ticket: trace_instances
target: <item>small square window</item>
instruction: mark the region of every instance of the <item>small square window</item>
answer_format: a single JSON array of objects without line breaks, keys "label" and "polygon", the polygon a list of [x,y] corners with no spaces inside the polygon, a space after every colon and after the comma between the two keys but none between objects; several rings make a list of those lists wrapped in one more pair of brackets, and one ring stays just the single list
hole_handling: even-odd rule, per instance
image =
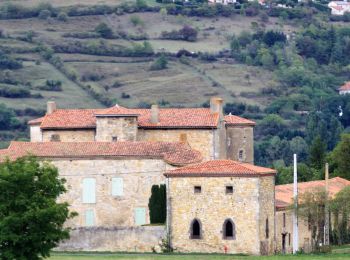
[{"label": "small square window", "polygon": [[194,186],[194,193],[201,193],[202,189],[201,190],[201,186]]},{"label": "small square window", "polygon": [[226,186],[226,194],[233,194],[233,186]]},{"label": "small square window", "polygon": [[112,142],[117,142],[118,138],[117,136],[112,136]]}]

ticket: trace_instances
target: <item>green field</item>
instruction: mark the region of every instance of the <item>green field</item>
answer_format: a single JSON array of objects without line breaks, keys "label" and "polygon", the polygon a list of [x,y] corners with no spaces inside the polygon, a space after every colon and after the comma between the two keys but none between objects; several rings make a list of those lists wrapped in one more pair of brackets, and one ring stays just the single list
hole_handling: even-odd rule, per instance
[{"label": "green field", "polygon": [[211,259],[218,260],[253,260],[257,259],[262,260],[278,260],[276,259],[287,260],[295,259],[302,260],[325,260],[336,259],[341,260],[350,259],[350,253],[333,253],[335,254],[315,255],[295,255],[297,256],[289,255],[261,256],[262,257],[252,256],[246,256],[224,255],[197,255],[193,254],[185,255],[176,254],[172,255],[166,255],[144,254],[55,254],[48,259],[53,260],[83,260],[87,259],[106,260],[120,259],[125,260],[131,260],[135,259],[140,260],[175,260],[179,259],[190,260],[194,259],[199,260],[207,260]]}]

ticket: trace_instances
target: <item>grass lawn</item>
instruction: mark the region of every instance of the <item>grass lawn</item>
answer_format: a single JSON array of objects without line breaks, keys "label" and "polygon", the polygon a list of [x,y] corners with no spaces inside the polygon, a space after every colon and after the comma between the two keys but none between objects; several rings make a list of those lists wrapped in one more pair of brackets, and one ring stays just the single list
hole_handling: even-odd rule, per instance
[{"label": "grass lawn", "polygon": [[53,260],[83,260],[88,259],[105,260],[119,259],[128,260],[132,260],[136,259],[141,260],[169,260],[184,259],[193,260],[191,259],[206,260],[212,259],[219,260],[223,260],[227,259],[234,260],[251,260],[255,259],[264,260],[275,260],[279,259],[286,260],[293,259],[304,260],[321,260],[336,259],[340,260],[345,259],[350,259],[350,252],[346,253],[337,253],[321,255],[296,255],[298,256],[288,255],[265,256],[259,257],[255,256],[215,255],[197,255],[193,254],[185,255],[178,254],[168,255],[144,254],[62,254],[57,253],[48,259]]}]

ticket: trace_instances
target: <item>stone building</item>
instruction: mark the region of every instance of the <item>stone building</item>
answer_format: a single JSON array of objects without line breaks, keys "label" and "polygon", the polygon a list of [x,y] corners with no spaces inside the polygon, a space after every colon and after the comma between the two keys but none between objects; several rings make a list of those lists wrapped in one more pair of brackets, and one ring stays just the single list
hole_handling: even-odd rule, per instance
[{"label": "stone building", "polygon": [[[293,253],[293,213],[289,207],[293,202],[293,184],[286,184],[284,185],[278,185],[275,187],[276,213],[276,238],[277,236],[276,248],[277,252],[288,253]],[[299,237],[298,235],[299,246],[298,250],[302,249],[305,252],[310,252],[312,248],[312,237],[308,222],[306,220],[299,218],[298,221],[298,227]],[[350,181],[339,177],[336,177],[329,180],[329,196],[333,197],[342,189],[350,185]],[[316,188],[325,188],[325,183],[324,179],[319,181],[314,181],[298,183],[298,192],[301,194],[307,191],[311,191]]]},{"label": "stone building", "polygon": [[275,170],[229,160],[216,160],[183,167],[166,172],[168,201],[168,225],[171,245],[175,250],[183,252],[237,253],[256,254],[270,254],[274,252],[274,184]]},{"label": "stone building", "polygon": [[[172,242],[177,251],[196,252],[223,252],[223,246],[231,253],[267,254],[273,252],[274,230],[274,170],[253,166],[254,156],[253,133],[254,122],[234,115],[223,115],[223,100],[219,98],[211,98],[209,108],[159,108],[153,105],[151,109],[132,109],[119,106],[103,109],[57,109],[55,102],[48,102],[46,116],[29,122],[31,142],[12,142],[8,148],[0,151],[0,159],[7,157],[14,159],[30,154],[37,156],[40,160],[49,160],[58,168],[60,176],[66,179],[68,192],[59,199],[69,203],[72,210],[78,212],[79,216],[66,223],[73,228],[71,239],[61,244],[58,250],[113,251],[152,251],[166,234],[164,226],[147,226],[150,222],[148,204],[152,186],[166,183],[170,200],[168,211],[168,230],[173,238]],[[199,240],[191,239],[188,231],[195,216],[203,231]],[[197,169],[207,170],[202,175],[190,174],[180,174],[182,170],[189,171],[191,165]],[[202,187],[202,194],[192,194],[195,185]],[[185,228],[182,234],[178,228]],[[217,172],[210,171],[211,166]]]}]

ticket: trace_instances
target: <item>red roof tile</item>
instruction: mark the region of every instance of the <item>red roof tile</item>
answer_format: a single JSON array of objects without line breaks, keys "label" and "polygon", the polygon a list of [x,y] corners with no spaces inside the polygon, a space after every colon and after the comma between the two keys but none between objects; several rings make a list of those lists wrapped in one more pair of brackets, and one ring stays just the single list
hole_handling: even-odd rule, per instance
[{"label": "red roof tile", "polygon": [[254,126],[256,124],[255,122],[238,116],[232,115],[225,115],[224,118],[226,125],[247,125]]},{"label": "red roof tile", "polygon": [[137,116],[139,115],[135,109],[129,109],[118,105],[114,105],[116,106],[109,108],[100,110],[95,112],[95,115],[98,116],[116,116],[120,115],[121,116]]},{"label": "red roof tile", "polygon": [[3,160],[7,157],[12,160],[30,154],[35,156],[49,159],[50,158],[70,158],[113,157],[161,158],[170,164],[177,165],[183,165],[200,162],[202,159],[200,152],[193,150],[186,145],[181,143],[155,142],[76,142],[72,143],[64,142],[40,142],[36,143],[26,142],[11,142],[10,146],[6,149],[0,150],[0,159]]},{"label": "red roof tile", "polygon": [[268,175],[272,175],[276,174],[276,171],[272,169],[261,167],[246,163],[229,160],[214,160],[201,163],[180,168],[166,172],[165,175],[169,177],[224,177],[231,176],[252,177]]},{"label": "red roof tile", "polygon": [[51,115],[46,115],[42,121],[41,126],[42,129],[71,129],[96,128],[96,119],[94,113],[95,113],[101,110],[99,109],[57,109]]},{"label": "red roof tile", "polygon": [[350,89],[350,81],[348,82],[347,82],[342,86],[339,88],[339,91],[349,91]]},{"label": "red roof tile", "polygon": [[42,117],[28,121],[28,124],[31,125],[41,124],[44,118],[45,117]]},{"label": "red roof tile", "polygon": [[[96,116],[138,116],[138,124],[139,128],[217,128],[219,117],[218,113],[212,113],[209,108],[163,108],[159,109],[159,123],[153,125],[150,121],[151,113],[151,109],[130,109],[119,106],[115,106],[107,109],[60,109],[55,111],[51,114],[39,119],[30,121],[30,124],[39,123],[41,120],[41,129],[71,129],[96,128]],[[255,122],[236,116],[231,115],[225,116],[225,120],[228,125],[247,125],[254,126]]]},{"label": "red roof tile", "polygon": [[[276,208],[285,208],[293,202],[293,183],[291,184],[279,185],[275,186],[275,190]],[[350,185],[350,181],[339,177],[336,177],[329,180],[329,193],[331,197],[332,197],[345,187]],[[307,191],[311,190],[315,188],[325,188],[325,180],[317,180],[319,181],[302,182],[298,184],[298,189],[299,195]]]}]

